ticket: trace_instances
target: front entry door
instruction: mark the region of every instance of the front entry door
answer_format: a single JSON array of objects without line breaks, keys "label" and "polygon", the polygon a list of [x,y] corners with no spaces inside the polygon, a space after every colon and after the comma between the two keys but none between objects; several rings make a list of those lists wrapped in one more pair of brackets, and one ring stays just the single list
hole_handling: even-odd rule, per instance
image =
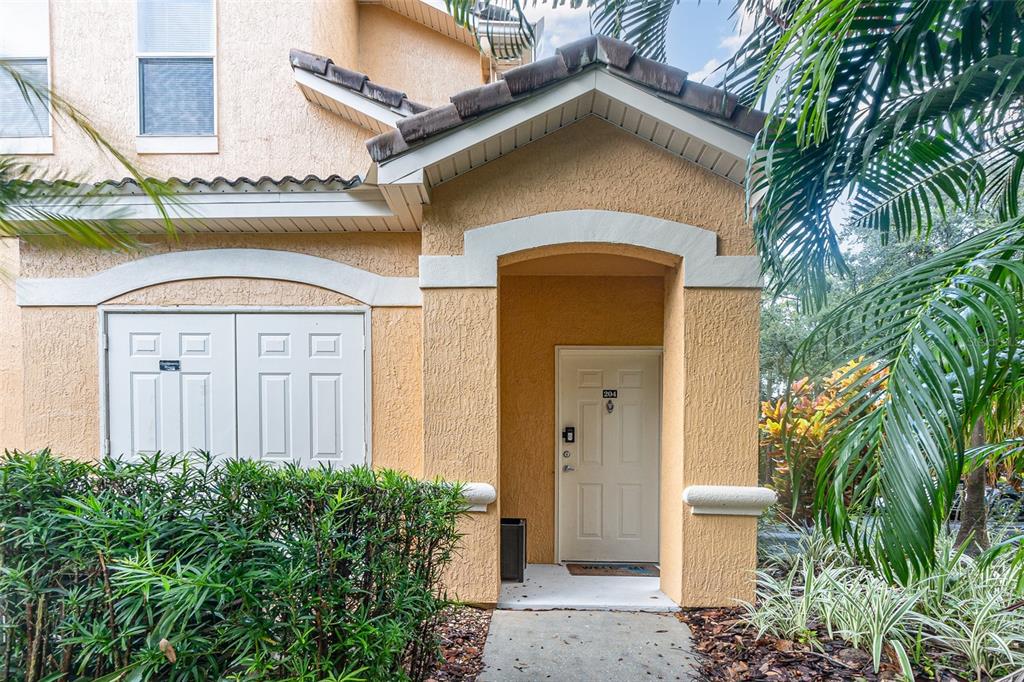
[{"label": "front entry door", "polygon": [[[560,561],[608,561],[657,562],[658,546],[661,350],[635,349],[559,349],[558,378],[559,423],[557,469],[559,493],[558,515]],[[568,428],[575,430],[571,441],[566,437]]]}]

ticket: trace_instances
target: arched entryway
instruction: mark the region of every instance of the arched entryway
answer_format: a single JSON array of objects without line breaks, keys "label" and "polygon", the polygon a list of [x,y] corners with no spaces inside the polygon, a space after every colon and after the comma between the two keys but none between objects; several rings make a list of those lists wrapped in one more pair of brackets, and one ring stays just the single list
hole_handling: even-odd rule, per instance
[{"label": "arched entryway", "polygon": [[[719,255],[714,231],[650,216],[594,210],[576,210],[540,214],[465,231],[462,254],[421,256],[420,284],[424,295],[424,461],[427,474],[447,476],[472,466],[474,480],[496,483],[499,498],[488,513],[466,524],[467,564],[452,580],[461,594],[498,595],[497,527],[502,517],[527,518],[527,550],[530,561],[549,563],[563,558],[558,540],[562,429],[570,425],[558,413],[559,393],[556,359],[559,348],[572,347],[620,351],[661,349],[658,448],[656,520],[657,560],[661,572],[654,585],[673,602],[689,606],[725,604],[750,595],[750,575],[755,563],[756,521],[746,509],[694,507],[683,502],[687,486],[726,486],[728,494],[756,483],[757,356],[759,277],[757,258],[743,255]],[[645,489],[619,490],[615,474],[604,479],[621,499],[602,495],[601,505],[617,513],[636,503],[651,500]],[[600,379],[598,408],[608,409],[603,390],[622,390],[619,372],[636,370],[608,365],[615,387]],[[579,446],[566,458],[579,464]],[[477,567],[492,571],[490,585]],[[582,504],[599,507],[595,494]],[[611,534],[623,535],[621,523]],[[630,559],[627,553],[608,558]],[[580,533],[580,522],[569,531]]]}]

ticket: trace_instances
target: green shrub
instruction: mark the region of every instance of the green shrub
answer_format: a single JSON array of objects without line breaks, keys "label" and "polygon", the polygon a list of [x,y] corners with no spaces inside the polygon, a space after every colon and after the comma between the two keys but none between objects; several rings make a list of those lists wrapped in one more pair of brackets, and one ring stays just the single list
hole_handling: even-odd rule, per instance
[{"label": "green shrub", "polygon": [[0,680],[52,681],[94,678],[126,671],[125,680],[388,680],[424,677],[436,660],[435,619],[447,603],[439,593],[440,573],[450,561],[458,539],[456,524],[464,505],[457,487],[441,483],[423,483],[390,471],[276,468],[258,462],[234,460],[216,464],[207,456],[152,456],[137,464],[111,460],[92,465],[40,454],[5,453],[0,467]]}]

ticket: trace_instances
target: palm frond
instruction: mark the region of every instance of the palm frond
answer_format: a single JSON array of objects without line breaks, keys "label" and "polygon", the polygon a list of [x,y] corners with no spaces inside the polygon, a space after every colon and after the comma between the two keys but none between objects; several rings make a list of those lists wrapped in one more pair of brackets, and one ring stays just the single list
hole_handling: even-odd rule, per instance
[{"label": "palm frond", "polygon": [[[534,26],[525,13],[526,0],[445,0],[446,7],[457,23],[470,31],[476,39],[478,48],[497,59],[510,59],[519,57],[523,52],[533,47],[536,40]],[[566,0],[555,0],[553,6],[564,4]],[[578,6],[580,0],[570,0],[573,7]]]},{"label": "palm frond", "polygon": [[837,397],[847,409],[826,446],[817,474],[819,511],[834,535],[864,558],[882,557],[880,570],[903,583],[925,572],[934,560],[935,539],[949,511],[965,464],[968,434],[976,420],[991,410],[991,397],[1017,378],[1024,327],[1024,221],[1017,219],[966,241],[883,284],[859,294],[830,313],[802,345],[796,363],[800,364],[814,346],[827,348],[836,366],[851,358],[861,358],[847,373],[858,376]]},{"label": "palm frond", "polygon": [[847,197],[854,196],[853,217],[879,229],[884,240],[893,228],[901,235],[921,233],[933,214],[975,206],[983,199],[999,205],[1005,218],[1016,216],[1020,179],[1024,166],[1011,139],[1019,136],[1019,111],[1024,92],[1024,27],[1012,4],[962,0],[939,4],[925,0],[795,0],[761,12],[760,22],[727,69],[725,81],[748,103],[765,96],[770,86],[778,91],[771,106],[772,120],[759,138],[748,178],[748,195],[761,197],[752,211],[757,239],[774,291],[796,288],[811,308],[824,304],[827,273],[846,273],[831,217]]},{"label": "palm frond", "polygon": [[[43,168],[26,161],[0,156],[0,236],[14,237],[61,236],[91,247],[122,250],[134,248],[137,243],[136,237],[113,209],[100,219],[86,219],[75,217],[73,208],[83,200],[102,203],[110,196],[99,192],[88,182],[48,168]],[[113,158],[136,183],[157,209],[168,237],[175,237],[177,232],[167,208],[175,202],[165,183],[145,176],[126,156],[110,143],[78,108],[56,93],[24,77],[11,63],[0,59],[0,78],[11,78],[27,103],[50,113],[55,123],[76,129],[105,154]]]},{"label": "palm frond", "polygon": [[666,40],[669,18],[679,0],[604,0],[591,4],[591,28],[593,33],[610,36],[630,43],[636,47],[638,54],[654,60],[664,62],[666,58]]}]

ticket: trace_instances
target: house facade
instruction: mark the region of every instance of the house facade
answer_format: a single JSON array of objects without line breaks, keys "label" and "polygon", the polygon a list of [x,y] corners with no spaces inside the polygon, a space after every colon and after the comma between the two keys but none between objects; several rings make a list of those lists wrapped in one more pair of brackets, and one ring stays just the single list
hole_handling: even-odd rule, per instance
[{"label": "house facade", "polygon": [[438,6],[419,0],[314,0],[246,4],[220,0],[12,0],[20,21],[0,23],[0,56],[79,107],[105,136],[149,176],[174,179],[168,210],[178,231],[168,238],[162,216],[124,172],[73,127],[53,123],[0,86],[0,152],[83,174],[97,193],[54,208],[80,217],[116,216],[142,236],[143,248],[127,252],[80,249],[47,237],[2,241],[3,267],[13,282],[0,287],[0,445],[87,458],[192,449],[314,466],[367,464],[468,483],[463,548],[448,583],[463,600],[494,604],[499,592],[499,519],[525,518],[529,562],[590,561],[659,562],[663,592],[684,606],[718,605],[752,597],[757,515],[773,498],[757,485],[759,267],[744,207],[745,159],[764,118],[721,91],[688,80],[684,71],[643,59],[627,43],[594,36],[562,47],[551,58],[498,62],[480,53],[472,36]]}]

